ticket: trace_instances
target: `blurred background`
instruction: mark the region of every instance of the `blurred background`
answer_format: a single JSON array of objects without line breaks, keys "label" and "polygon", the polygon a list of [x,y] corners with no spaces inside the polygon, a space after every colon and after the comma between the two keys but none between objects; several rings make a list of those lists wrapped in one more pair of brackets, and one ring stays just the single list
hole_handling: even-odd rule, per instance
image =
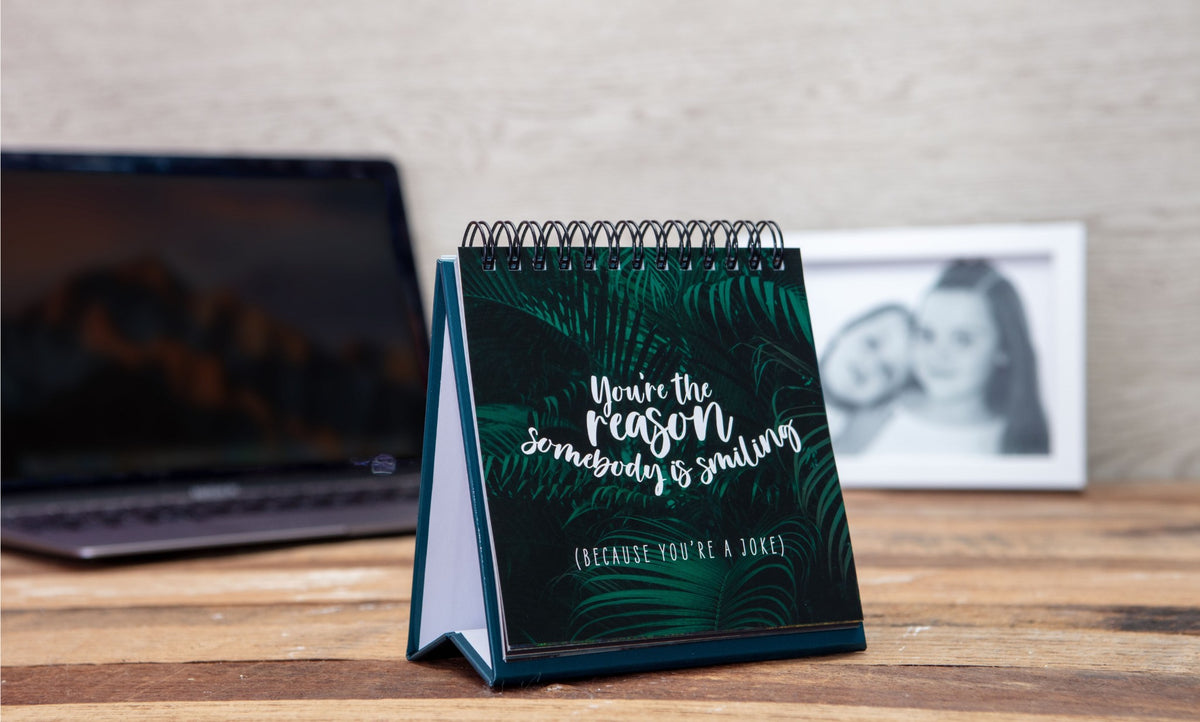
[{"label": "blurred background", "polygon": [[4,0],[1,17],[0,140],[7,149],[90,150],[191,153],[386,156],[400,164],[427,308],[436,256],[452,252],[471,219],[772,218],[787,230],[1079,220],[1088,227],[1088,475],[1094,480],[1200,478],[1200,63],[1200,3],[1192,0],[1030,2],[636,2],[313,0],[290,1]]}]

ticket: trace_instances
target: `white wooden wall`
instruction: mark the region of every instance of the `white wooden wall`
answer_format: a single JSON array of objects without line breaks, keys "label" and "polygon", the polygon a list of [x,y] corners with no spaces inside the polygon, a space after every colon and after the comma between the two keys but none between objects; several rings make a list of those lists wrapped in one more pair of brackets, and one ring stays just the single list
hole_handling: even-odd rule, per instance
[{"label": "white wooden wall", "polygon": [[5,0],[2,9],[2,143],[9,148],[385,155],[401,163],[428,299],[434,257],[453,250],[468,219],[768,217],[794,229],[1083,220],[1090,231],[1088,324],[1089,458],[1092,479],[1200,478],[1200,0],[742,2],[621,0],[601,2],[330,0],[96,0]]}]

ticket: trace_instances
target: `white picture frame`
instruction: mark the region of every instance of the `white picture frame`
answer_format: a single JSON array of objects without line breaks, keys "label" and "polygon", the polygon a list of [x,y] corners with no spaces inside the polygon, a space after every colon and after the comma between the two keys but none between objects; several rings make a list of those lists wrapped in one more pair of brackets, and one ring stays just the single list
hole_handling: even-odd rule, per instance
[{"label": "white picture frame", "polygon": [[[784,232],[784,246],[800,248],[813,330],[840,479],[845,488],[1008,489],[1073,490],[1086,486],[1085,229],[1081,223]],[[1008,307],[1023,310],[1029,353],[1008,352],[989,345],[988,398],[979,412],[979,395],[947,358],[974,341],[956,331],[947,313],[968,324],[988,307],[992,329],[1021,313],[999,311],[1002,280],[1008,280]],[[887,338],[905,338],[903,363],[872,364]],[[866,391],[880,388],[873,370],[887,369],[887,379],[906,379],[902,389],[871,397]],[[909,311],[888,317],[889,308],[855,327],[871,311],[891,303]],[[834,393],[846,378],[849,394]],[[1020,328],[1020,323],[1005,322],[1006,328]],[[1010,330],[1005,338],[1022,336]]]}]

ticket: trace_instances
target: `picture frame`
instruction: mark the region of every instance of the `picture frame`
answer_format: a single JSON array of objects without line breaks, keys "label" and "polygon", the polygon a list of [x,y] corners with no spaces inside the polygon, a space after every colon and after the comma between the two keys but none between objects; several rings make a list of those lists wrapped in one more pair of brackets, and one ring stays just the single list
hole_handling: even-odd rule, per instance
[{"label": "picture frame", "polygon": [[1085,274],[1086,228],[1079,222],[1004,225],[784,232],[784,246],[800,248],[822,383],[841,483],[847,488],[1078,490],[1086,486],[1086,285]]}]

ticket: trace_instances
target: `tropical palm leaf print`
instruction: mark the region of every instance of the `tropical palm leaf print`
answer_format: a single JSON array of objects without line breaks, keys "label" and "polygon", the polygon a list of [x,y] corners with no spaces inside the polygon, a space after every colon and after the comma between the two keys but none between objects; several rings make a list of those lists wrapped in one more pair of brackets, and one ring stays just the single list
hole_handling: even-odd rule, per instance
[{"label": "tropical palm leaf print", "polygon": [[[632,249],[621,249],[619,269],[608,269],[607,249],[598,249],[595,269],[583,269],[581,251],[572,252],[571,270],[559,271],[554,250],[545,270],[483,270],[478,249],[460,249],[459,272],[477,425],[508,644],[516,650],[756,631],[861,619],[850,540],[826,423],[799,256],[786,250],[784,270],[729,267],[721,255],[712,270],[630,265]],[[613,387],[617,395],[597,399],[597,389]]]}]

